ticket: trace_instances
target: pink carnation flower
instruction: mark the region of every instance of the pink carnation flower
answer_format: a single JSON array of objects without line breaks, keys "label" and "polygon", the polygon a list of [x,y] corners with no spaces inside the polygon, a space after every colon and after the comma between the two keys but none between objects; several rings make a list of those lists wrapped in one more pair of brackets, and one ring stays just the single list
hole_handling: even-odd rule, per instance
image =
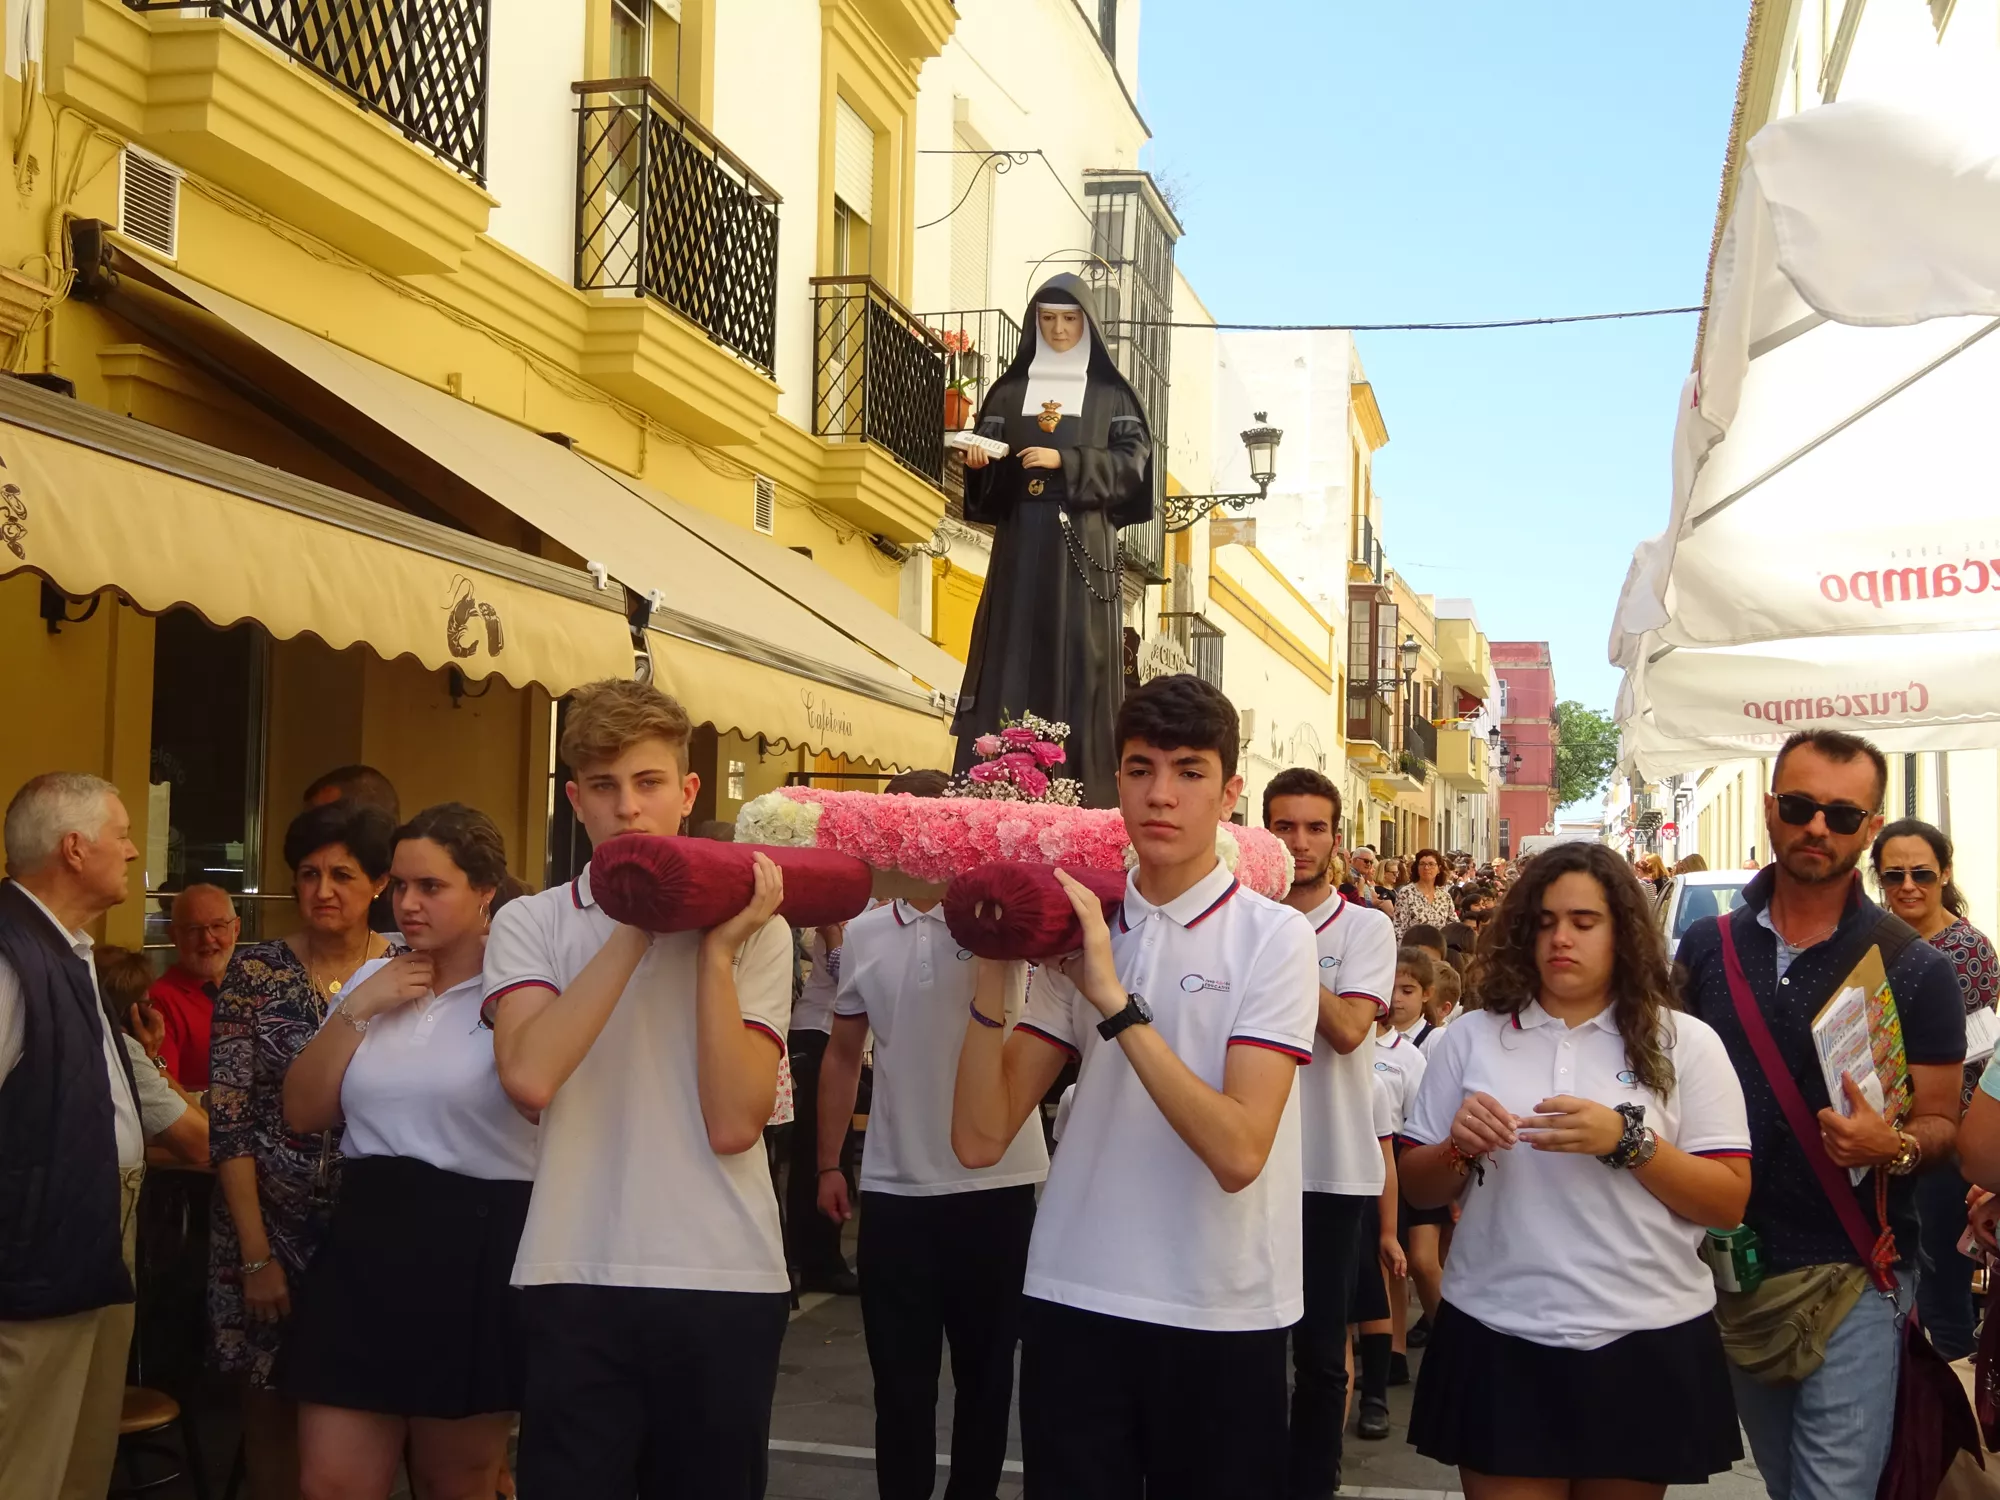
[{"label": "pink carnation flower", "polygon": [[1033,753],[1039,765],[1045,767],[1066,763],[1066,751],[1062,745],[1054,742],[1042,741],[1036,743],[1033,748]]},{"label": "pink carnation flower", "polygon": [[969,779],[984,784],[1002,780],[1005,775],[1005,763],[998,761],[987,761],[970,766],[966,773]]},{"label": "pink carnation flower", "polygon": [[1034,730],[1025,726],[1012,726],[1001,731],[1000,737],[1010,746],[1030,747],[1037,743],[1038,735]]},{"label": "pink carnation flower", "polygon": [[984,757],[991,757],[999,754],[1003,746],[1003,742],[1000,736],[991,733],[978,736],[975,740],[974,748],[978,754]]},{"label": "pink carnation flower", "polygon": [[1019,772],[1035,770],[1035,758],[1031,752],[1016,750],[1002,755],[996,764],[1008,768],[1016,773],[1014,779],[1018,782]]},{"label": "pink carnation flower", "polygon": [[1047,794],[1048,788],[1048,778],[1045,773],[1031,766],[1017,769],[1014,773],[1015,784],[1031,798],[1039,798]]}]

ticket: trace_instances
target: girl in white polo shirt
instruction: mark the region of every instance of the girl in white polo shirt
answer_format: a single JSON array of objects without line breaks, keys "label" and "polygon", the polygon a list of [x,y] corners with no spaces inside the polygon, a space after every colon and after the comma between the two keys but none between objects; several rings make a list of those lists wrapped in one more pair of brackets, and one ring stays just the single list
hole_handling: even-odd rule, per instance
[{"label": "girl in white polo shirt", "polygon": [[507,871],[501,834],[486,815],[459,803],[428,807],[396,832],[390,876],[394,914],[410,952],[364,964],[286,1075],[286,1123],[300,1135],[344,1126],[342,1190],[329,1231],[303,1282],[281,1373],[285,1393],[298,1400],[302,1483],[307,1494],[352,1500],[384,1500],[407,1449],[418,1493],[455,1496],[492,1492],[522,1391],[523,1356],[517,1294],[508,1281],[529,1203],[538,1129],[515,1109],[500,1086],[490,1033],[480,1022],[482,968],[489,916],[522,888]]},{"label": "girl in white polo shirt", "polygon": [[1415,1203],[1464,1205],[1416,1392],[1409,1439],[1425,1455],[1459,1467],[1467,1500],[1608,1496],[1640,1497],[1727,1470],[1743,1453],[1723,1353],[1712,1317],[1714,1283],[1698,1252],[1705,1226],[1738,1224],[1749,1195],[1749,1142],[1742,1092],[1721,1042],[1707,1025],[1679,1012],[1652,901],[1621,858],[1601,844],[1567,843],[1530,861],[1483,936],[1478,973],[1482,1008],[1463,1014],[1430,1050],[1400,1162],[1404,1194]]}]

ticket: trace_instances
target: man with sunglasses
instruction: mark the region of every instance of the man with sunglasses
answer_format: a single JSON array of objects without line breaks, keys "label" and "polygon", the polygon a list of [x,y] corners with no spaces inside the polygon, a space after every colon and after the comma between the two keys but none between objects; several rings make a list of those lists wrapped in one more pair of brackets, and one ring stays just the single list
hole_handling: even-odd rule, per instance
[{"label": "man with sunglasses", "polygon": [[[1826,1334],[1824,1361],[1801,1381],[1766,1385],[1731,1365],[1737,1409],[1772,1500],[1873,1495],[1890,1446],[1900,1346],[1896,1315],[1910,1307],[1918,1242],[1913,1173],[1950,1158],[1959,1112],[1960,1071],[1965,1051],[1964,1011],[1950,963],[1902,921],[1866,898],[1856,868],[1879,828],[1888,767],[1880,751],[1861,738],[1830,730],[1792,734],[1779,751],[1765,803],[1766,827],[1775,860],[1746,886],[1738,910],[1691,926],[1678,948],[1686,1007],[1721,1035],[1743,1084],[1752,1139],[1753,1191],[1744,1222],[1761,1239],[1768,1279],[1824,1267],[1828,1279],[1860,1284],[1860,1294]],[[1912,1107],[1901,1122],[1887,1121],[1850,1083],[1840,1108],[1829,1098],[1811,1037],[1810,1024],[1869,948],[1879,948],[1900,1016],[1912,1087]],[[1726,951],[1733,944],[1741,980],[1814,1119],[1817,1144],[1836,1169],[1869,1168],[1857,1185],[1844,1170],[1832,1173],[1874,1233],[1878,1179],[1886,1175],[1888,1219],[1896,1240],[1899,1284],[1894,1301],[1878,1296],[1861,1279],[1864,1259],[1789,1122],[1732,998]]]}]

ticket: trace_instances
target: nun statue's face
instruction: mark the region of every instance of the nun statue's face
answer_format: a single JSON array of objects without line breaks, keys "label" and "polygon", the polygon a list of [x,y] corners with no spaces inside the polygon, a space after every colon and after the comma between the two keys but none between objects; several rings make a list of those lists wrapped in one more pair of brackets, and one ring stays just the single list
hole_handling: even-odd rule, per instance
[{"label": "nun statue's face", "polygon": [[1081,308],[1073,305],[1037,305],[1037,315],[1040,334],[1047,347],[1057,353],[1066,352],[1075,346],[1083,336],[1086,324]]}]

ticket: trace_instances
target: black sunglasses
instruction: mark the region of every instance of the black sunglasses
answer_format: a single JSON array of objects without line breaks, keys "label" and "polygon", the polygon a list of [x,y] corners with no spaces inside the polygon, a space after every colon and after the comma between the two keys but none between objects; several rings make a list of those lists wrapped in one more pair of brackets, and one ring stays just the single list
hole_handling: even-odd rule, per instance
[{"label": "black sunglasses", "polygon": [[1884,888],[1899,887],[1909,881],[1926,888],[1937,884],[1940,878],[1940,871],[1927,868],[1917,868],[1911,869],[1891,868],[1878,871],[1878,880]]},{"label": "black sunglasses", "polygon": [[1798,793],[1783,793],[1776,796],[1778,815],[1784,823],[1794,826],[1809,826],[1816,814],[1824,815],[1829,832],[1844,836],[1856,833],[1870,815],[1867,810],[1850,804],[1824,804]]}]

